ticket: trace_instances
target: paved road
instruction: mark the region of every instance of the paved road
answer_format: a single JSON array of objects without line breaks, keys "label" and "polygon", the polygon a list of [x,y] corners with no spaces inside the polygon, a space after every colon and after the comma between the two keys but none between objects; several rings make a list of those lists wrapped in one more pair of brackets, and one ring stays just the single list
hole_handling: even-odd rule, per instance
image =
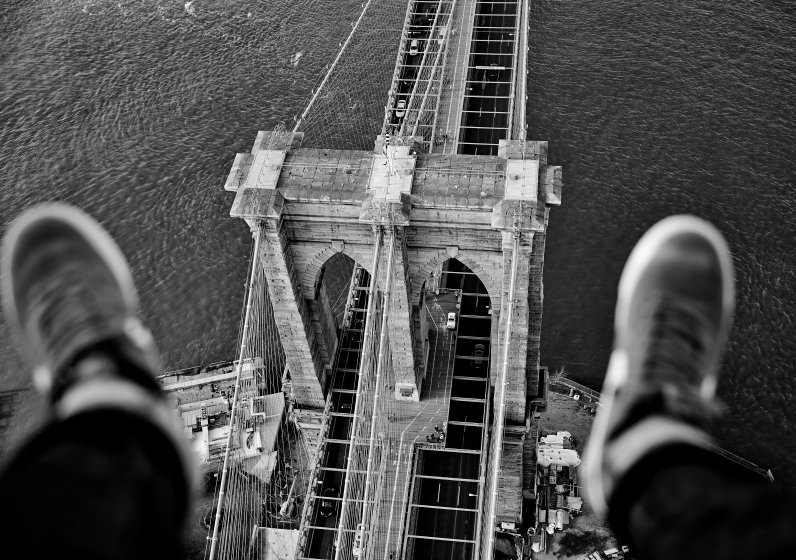
[{"label": "paved road", "polygon": [[460,154],[496,155],[498,140],[508,137],[508,114],[510,102],[514,48],[517,4],[508,3],[491,3],[478,1],[477,6],[470,61],[471,68],[468,78],[460,138]]},{"label": "paved road", "polygon": [[[476,531],[479,489],[480,454],[455,450],[481,450],[484,431],[485,399],[488,395],[488,362],[491,328],[490,301],[482,282],[467,268],[451,262],[452,268],[441,279],[446,289],[458,290],[459,303],[454,351],[455,356],[450,393],[451,397],[447,425],[446,450],[421,449],[413,479],[412,505],[405,559],[410,560],[441,559],[460,560],[473,557],[474,543]],[[484,355],[477,361],[474,356],[476,344],[483,345]],[[434,299],[429,302],[433,310]]]}]

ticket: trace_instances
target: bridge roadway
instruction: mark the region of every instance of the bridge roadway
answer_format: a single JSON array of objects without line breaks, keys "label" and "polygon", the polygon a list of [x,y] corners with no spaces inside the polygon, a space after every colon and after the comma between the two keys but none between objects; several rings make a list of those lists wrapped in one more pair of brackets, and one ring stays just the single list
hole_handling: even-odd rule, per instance
[{"label": "bridge roadway", "polygon": [[[455,558],[465,554],[472,557],[478,515],[479,477],[484,430],[489,367],[490,301],[483,285],[474,274],[461,267],[462,271],[446,273],[443,278],[443,290],[426,293],[430,343],[429,367],[419,402],[394,402],[388,409],[391,438],[387,443],[383,490],[377,498],[375,522],[367,537],[373,539],[372,558],[388,558],[391,552],[395,558]],[[329,426],[321,447],[320,462],[315,474],[317,481],[309,494],[303,531],[307,537],[301,559],[333,559],[344,485],[350,433],[356,394],[357,370],[361,357],[362,327],[365,320],[367,272],[362,271],[358,285],[352,289],[350,322],[344,330],[329,393]],[[447,313],[458,312],[456,329],[446,329]],[[355,518],[361,518],[361,501],[349,500]],[[439,441],[435,427],[447,427],[445,441]],[[351,478],[360,484],[365,475],[363,471],[352,471]],[[476,344],[483,345],[478,357],[474,357]],[[341,551],[343,559],[351,557],[350,551]],[[354,532],[344,526],[343,533]]]},{"label": "bridge roadway", "polygon": [[[452,368],[447,374],[451,380],[444,442],[420,442],[413,467],[410,487],[408,521],[403,533],[403,544],[397,557],[409,560],[473,558],[478,536],[480,498],[483,494],[483,460],[487,442],[485,426],[488,421],[490,334],[491,330],[490,299],[483,284],[469,269],[452,261],[453,269],[443,275],[442,284],[445,288],[455,290],[459,310],[454,338]],[[429,309],[447,310],[432,299],[429,303]]]},{"label": "bridge roadway", "polygon": [[[458,143],[458,154],[497,155],[498,140],[510,137],[512,102],[517,59],[517,41],[520,33],[526,31],[519,28],[521,20],[519,12],[522,2],[516,0],[501,2],[477,1],[473,25],[469,64]],[[519,131],[514,131],[513,137],[517,137]],[[525,76],[524,68],[521,74],[523,80]]]},{"label": "bridge roadway", "polygon": [[515,75],[520,74],[519,79],[525,79],[525,68],[518,69],[518,49],[527,43],[520,38],[527,31],[521,28],[524,3],[520,0],[491,1],[479,0],[440,0],[436,1],[417,1],[410,4],[409,16],[403,34],[384,132],[401,130],[403,135],[410,135],[413,128],[429,147],[429,152],[439,152],[447,154],[496,155],[500,139],[521,137],[525,130],[513,130],[512,117],[515,94]]},{"label": "bridge roadway", "polygon": [[[316,476],[317,482],[310,492],[306,521],[302,528],[306,535],[306,549],[300,558],[333,559],[335,539],[346,476],[346,461],[349,452],[352,423],[361,354],[362,330],[366,317],[367,272],[363,271],[358,287],[353,288],[350,325],[341,333],[341,348],[336,361],[330,388],[329,429],[322,441],[320,461]],[[386,547],[400,543],[400,519],[396,515],[403,507],[415,442],[434,432],[434,426],[441,426],[447,417],[453,366],[453,332],[445,329],[445,320],[448,312],[456,309],[456,294],[449,293],[434,297],[434,309],[430,317],[435,333],[432,345],[431,363],[420,403],[402,402],[394,410],[389,419],[394,433],[400,433],[399,439],[388,443],[388,460],[385,477],[387,491],[383,492],[379,504],[381,521],[370,536]],[[354,518],[361,518],[361,503],[349,499],[349,509],[354,502]],[[360,485],[366,474],[362,471],[353,471],[350,476]],[[354,531],[344,527],[343,532],[350,533]]]},{"label": "bridge roadway", "polygon": [[[369,414],[370,404],[356,402],[366,314],[367,284],[362,282],[352,290],[351,317],[342,332],[328,394],[327,425],[303,516],[299,559],[352,558],[355,526],[364,517],[362,497],[351,488],[363,488],[366,475],[361,464],[351,469],[350,455],[365,453],[370,442],[361,439],[361,422],[376,422],[380,432],[387,424],[393,437],[381,438],[376,446],[380,470],[372,477],[374,506],[365,531],[367,558],[386,559],[474,558],[479,548],[490,413],[489,365],[491,322],[488,293],[477,276],[463,266],[446,271],[439,291],[425,293],[429,323],[430,356],[419,402],[394,401],[389,391],[396,385],[392,370],[386,374],[384,385],[359,394],[362,400],[373,403],[374,390],[387,402],[388,415],[354,422],[353,410]],[[411,2],[401,43],[393,88],[385,119],[385,129],[396,132],[409,120],[433,151],[433,136],[439,132],[444,153],[497,155],[498,140],[518,137],[511,118],[515,79],[525,79],[525,69],[517,70],[517,49],[522,1],[441,0]],[[455,330],[445,328],[446,314],[457,310],[458,319]],[[445,426],[445,440],[431,438],[436,426]],[[352,427],[359,425],[356,438],[352,438]],[[428,110],[433,120],[419,113]]]},{"label": "bridge roadway", "polygon": [[[334,541],[339,522],[337,515],[339,511],[346,479],[346,461],[349,451],[351,429],[356,402],[357,387],[366,319],[370,276],[365,270],[358,267],[354,271],[350,292],[345,311],[346,316],[334,365],[332,379],[327,397],[329,402],[328,415],[328,430],[322,440],[319,452],[319,463],[314,474],[314,484],[309,488],[302,531],[306,536],[304,556],[310,558],[332,558]],[[362,477],[362,472],[352,472],[353,477]]]},{"label": "bridge roadway", "polygon": [[[488,380],[491,321],[487,291],[472,272],[462,269],[445,275],[442,292],[429,296],[431,356],[419,402],[396,405],[387,421],[401,432],[397,439],[387,439],[381,492],[377,492],[372,525],[366,528],[368,557],[387,559],[391,556],[405,560],[473,558],[479,547],[485,457],[487,449],[490,393]],[[440,0],[410,4],[399,53],[390,104],[385,119],[385,131],[406,134],[409,122],[433,152],[436,133],[443,152],[482,155],[497,155],[498,140],[518,136],[511,128],[518,39],[522,1]],[[350,482],[345,480],[346,457],[350,450],[351,411],[341,411],[338,406],[354,406],[359,352],[356,365],[345,367],[338,361],[333,376],[331,420],[318,481],[311,498],[304,558],[334,559],[340,504],[345,484],[360,484],[366,473],[352,472]],[[353,541],[353,527],[344,524],[339,545],[347,549]],[[454,333],[444,328],[446,314],[461,308]],[[446,425],[445,441],[429,441],[435,426]],[[362,503],[354,499],[347,506],[357,520],[362,518]],[[351,550],[340,550],[340,558],[351,558]],[[475,359],[477,344],[485,356]],[[445,56],[452,45],[456,46],[452,56]],[[432,121],[421,112],[431,111]]]}]

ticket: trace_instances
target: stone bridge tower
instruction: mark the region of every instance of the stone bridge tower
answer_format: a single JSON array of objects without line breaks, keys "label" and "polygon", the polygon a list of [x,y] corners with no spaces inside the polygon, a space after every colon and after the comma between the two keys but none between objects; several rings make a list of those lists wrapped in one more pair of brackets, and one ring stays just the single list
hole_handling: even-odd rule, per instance
[{"label": "stone bridge tower", "polygon": [[[260,248],[277,325],[287,359],[296,404],[307,410],[322,410],[332,348],[326,348],[323,325],[314,297],[321,268],[330,257],[342,252],[370,271],[374,250],[373,218],[388,211],[396,227],[400,250],[395,252],[394,305],[389,321],[395,399],[418,400],[425,372],[426,337],[421,328],[421,292],[440,277],[446,260],[455,258],[476,273],[487,289],[492,303],[492,356],[503,355],[499,345],[504,322],[500,320],[508,293],[514,232],[523,231],[517,279],[506,401],[507,424],[520,424],[525,422],[527,393],[537,389],[541,317],[543,256],[549,208],[561,204],[561,167],[547,165],[547,142],[501,139],[497,156],[422,154],[412,138],[404,145],[384,147],[382,135],[375,139],[373,151],[330,150],[301,148],[302,133],[260,132],[250,153],[238,154],[224,188],[236,194],[230,215],[260,222],[262,231]],[[493,382],[500,362],[492,359]]]}]

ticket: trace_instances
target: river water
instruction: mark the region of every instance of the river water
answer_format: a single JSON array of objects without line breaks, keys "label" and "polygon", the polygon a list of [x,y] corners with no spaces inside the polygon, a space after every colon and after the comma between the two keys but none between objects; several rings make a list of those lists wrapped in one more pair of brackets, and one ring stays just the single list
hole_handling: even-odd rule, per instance
[{"label": "river water", "polygon": [[[535,0],[532,6],[528,120],[531,137],[550,141],[550,162],[564,165],[564,205],[552,210],[546,254],[542,362],[597,388],[609,355],[616,282],[633,243],[657,219],[676,212],[693,212],[716,222],[730,241],[738,270],[739,304],[721,392],[731,411],[719,430],[725,446],[768,468],[787,486],[796,483],[796,413],[792,404],[796,386],[793,373],[796,257],[794,81],[794,10],[782,2],[722,1]],[[118,239],[134,270],[147,320],[155,332],[169,369],[234,357],[251,238],[242,223],[227,217],[232,198],[222,187],[236,152],[249,151],[257,130],[270,129],[300,112],[359,10],[360,1],[168,1],[4,0],[0,8],[0,225],[34,202],[53,199],[70,201],[94,214]],[[27,387],[26,377],[3,326],[0,330],[1,388]],[[41,406],[25,397],[10,437],[34,426]],[[384,64],[390,72],[396,55],[388,49]]]}]

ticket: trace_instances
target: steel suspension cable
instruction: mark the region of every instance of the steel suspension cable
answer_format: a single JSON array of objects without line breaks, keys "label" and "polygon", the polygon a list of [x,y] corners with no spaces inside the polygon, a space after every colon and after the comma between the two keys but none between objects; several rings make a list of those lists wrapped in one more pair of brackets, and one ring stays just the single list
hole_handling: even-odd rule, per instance
[{"label": "steel suspension cable", "polygon": [[[352,486],[351,469],[355,451],[358,425],[360,420],[361,404],[367,360],[364,354],[360,363],[356,394],[346,467],[345,482],[339,518],[339,523],[335,539],[336,545],[334,560],[340,560],[343,526],[345,522],[345,515]],[[372,326],[374,321],[375,295],[383,233],[382,228],[378,225],[376,233],[375,245],[371,276],[369,286],[367,314],[364,329],[364,334],[362,346],[363,354],[368,351],[373,330]]]},{"label": "steel suspension cable", "polygon": [[368,525],[368,515],[369,509],[368,504],[372,482],[372,473],[376,431],[376,423],[380,392],[380,384],[384,361],[387,333],[387,323],[389,315],[389,308],[391,292],[393,260],[395,244],[395,231],[393,226],[390,233],[390,247],[387,266],[385,290],[383,296],[382,317],[375,382],[375,393],[371,417],[370,441],[368,455],[365,489],[363,500],[363,513],[362,518],[363,532]]},{"label": "steel suspension cable", "polygon": [[498,384],[499,398],[497,398],[498,406],[495,418],[495,427],[493,431],[493,451],[492,456],[496,463],[493,468],[488,495],[489,499],[485,527],[486,533],[486,548],[482,549],[481,558],[485,560],[491,560],[493,556],[495,530],[494,530],[498,489],[500,462],[503,440],[503,433],[505,421],[505,396],[512,324],[512,319],[521,234],[518,227],[514,233],[514,242],[512,258],[512,268],[506,313],[507,317],[504,338],[502,366]]},{"label": "steel suspension cable", "polygon": [[369,7],[372,0],[368,0],[364,6],[362,11],[352,28],[352,29],[341,48],[318,88],[314,93],[306,108],[296,122],[292,133],[297,132],[303,120],[309,112],[315,101],[334,70],[352,38],[356,32],[358,27]]},{"label": "steel suspension cable", "polygon": [[258,221],[254,228],[255,245],[253,255],[252,269],[249,280],[244,323],[241,338],[241,346],[238,353],[238,357],[235,388],[230,415],[230,421],[226,444],[219,492],[218,503],[216,510],[209,560],[215,560],[220,525],[226,490],[228,475],[228,465],[231,447],[240,388],[240,384],[244,354],[247,344],[247,334],[249,326],[254,288],[254,284],[259,264],[259,248],[261,236],[261,229]]}]

